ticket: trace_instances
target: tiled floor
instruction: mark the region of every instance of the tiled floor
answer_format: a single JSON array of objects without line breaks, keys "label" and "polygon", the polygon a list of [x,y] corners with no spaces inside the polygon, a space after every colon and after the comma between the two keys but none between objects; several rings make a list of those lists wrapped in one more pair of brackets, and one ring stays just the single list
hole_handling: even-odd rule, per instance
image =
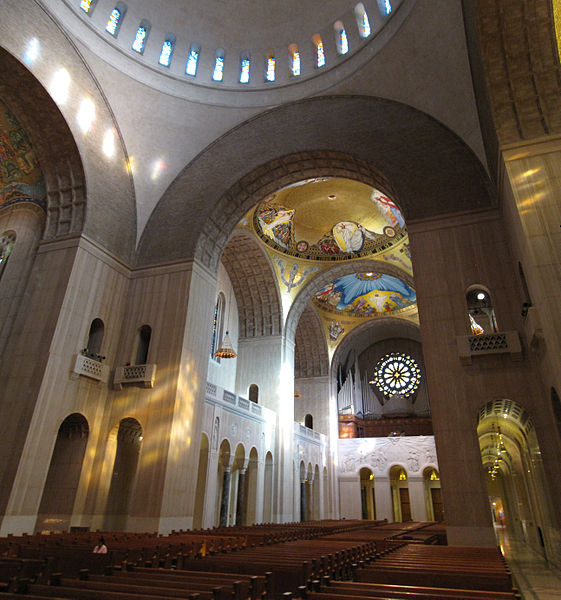
[{"label": "tiled floor", "polygon": [[499,544],[510,567],[516,584],[525,600],[561,600],[561,572],[550,568],[546,563],[545,559],[532,550],[525,544],[509,539],[505,531],[501,528],[496,529]]}]

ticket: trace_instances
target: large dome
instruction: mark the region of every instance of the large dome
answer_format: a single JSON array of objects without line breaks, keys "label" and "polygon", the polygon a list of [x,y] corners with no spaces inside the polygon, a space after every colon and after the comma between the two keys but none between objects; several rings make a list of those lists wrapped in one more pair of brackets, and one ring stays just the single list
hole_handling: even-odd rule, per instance
[{"label": "large dome", "polygon": [[[385,45],[402,22],[415,0],[335,0],[296,2],[278,2],[209,0],[201,3],[186,3],[180,0],[167,0],[163,11],[160,4],[146,0],[119,2],[112,0],[44,0],[48,5],[83,44],[105,60],[135,78],[162,91],[193,100],[213,104],[248,106],[277,104],[282,89],[282,100],[292,100],[325,90],[357,70]],[[135,39],[140,26],[141,38],[135,46]],[[162,59],[163,44],[167,42],[166,56]],[[245,59],[246,77],[241,75]]]}]

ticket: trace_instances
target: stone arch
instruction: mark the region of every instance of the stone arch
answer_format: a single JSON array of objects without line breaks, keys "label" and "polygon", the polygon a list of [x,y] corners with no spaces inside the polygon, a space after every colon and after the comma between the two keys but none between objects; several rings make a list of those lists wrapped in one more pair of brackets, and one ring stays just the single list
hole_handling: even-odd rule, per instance
[{"label": "stone arch", "polygon": [[304,309],[298,322],[295,339],[295,378],[318,377],[327,375],[329,366],[329,360],[327,344],[320,317],[312,304],[308,304]]},{"label": "stone arch", "polygon": [[295,338],[298,323],[302,314],[315,293],[325,285],[341,276],[362,271],[370,272],[370,271],[388,274],[398,278],[404,281],[412,287],[414,287],[413,278],[392,265],[373,259],[363,259],[361,260],[344,261],[331,268],[324,270],[304,284],[291,306],[286,321],[285,329],[287,334],[291,339]]},{"label": "stone arch", "polygon": [[259,242],[248,232],[243,230],[236,230],[231,237],[222,255],[222,262],[227,272],[233,287],[238,307],[239,321],[239,339],[276,335],[280,335],[282,324],[282,309],[278,285],[269,258],[260,246]]},{"label": "stone arch", "polygon": [[[170,186],[154,211],[141,238],[137,258],[138,265],[153,264],[152,256],[159,256],[161,260],[174,260],[194,257],[212,270],[216,270],[220,256],[233,228],[258,201],[282,187],[310,177],[325,176],[346,177],[375,185],[398,201],[407,220],[491,206],[493,201],[489,178],[476,156],[456,134],[428,115],[404,104],[386,99],[358,96],[323,96],[287,104],[263,113],[238,126],[208,147],[185,168]],[[227,169],[217,172],[215,165],[228,165]],[[169,233],[163,241],[159,234],[163,229]],[[185,196],[191,200],[187,206]]]},{"label": "stone arch", "polygon": [[36,530],[63,531],[69,530],[79,483],[89,435],[89,425],[87,420],[81,413],[73,413],[66,417],[59,427],[39,507],[36,525]]}]

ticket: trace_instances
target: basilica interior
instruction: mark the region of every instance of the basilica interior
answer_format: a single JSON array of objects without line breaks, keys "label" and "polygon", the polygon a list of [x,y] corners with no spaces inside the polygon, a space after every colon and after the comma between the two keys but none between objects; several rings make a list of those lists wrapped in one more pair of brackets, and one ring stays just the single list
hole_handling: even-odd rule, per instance
[{"label": "basilica interior", "polygon": [[132,0],[0,0],[0,536],[63,530],[170,531],[236,525],[341,519],[444,522],[449,545],[496,547],[499,527],[561,568],[561,400],[561,73],[556,25],[561,9],[558,0],[336,0],[263,3],[251,0],[235,3]]}]

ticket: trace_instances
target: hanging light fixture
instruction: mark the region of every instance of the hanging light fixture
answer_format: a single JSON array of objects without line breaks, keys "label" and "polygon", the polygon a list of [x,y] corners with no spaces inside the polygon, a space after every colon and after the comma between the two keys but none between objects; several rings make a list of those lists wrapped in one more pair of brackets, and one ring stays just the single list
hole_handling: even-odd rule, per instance
[{"label": "hanging light fixture", "polygon": [[232,344],[229,337],[229,333],[227,330],[226,333],[219,348],[215,353],[215,358],[224,358],[228,359],[231,358],[235,358],[237,355],[233,348]]},{"label": "hanging light fixture", "polygon": [[[218,349],[214,354],[215,358],[223,358],[228,359],[237,357],[237,355],[230,340],[229,335],[229,331],[227,329]],[[225,308],[225,318],[228,319],[230,305],[229,301],[230,299],[230,295],[229,293],[228,304]]]}]

